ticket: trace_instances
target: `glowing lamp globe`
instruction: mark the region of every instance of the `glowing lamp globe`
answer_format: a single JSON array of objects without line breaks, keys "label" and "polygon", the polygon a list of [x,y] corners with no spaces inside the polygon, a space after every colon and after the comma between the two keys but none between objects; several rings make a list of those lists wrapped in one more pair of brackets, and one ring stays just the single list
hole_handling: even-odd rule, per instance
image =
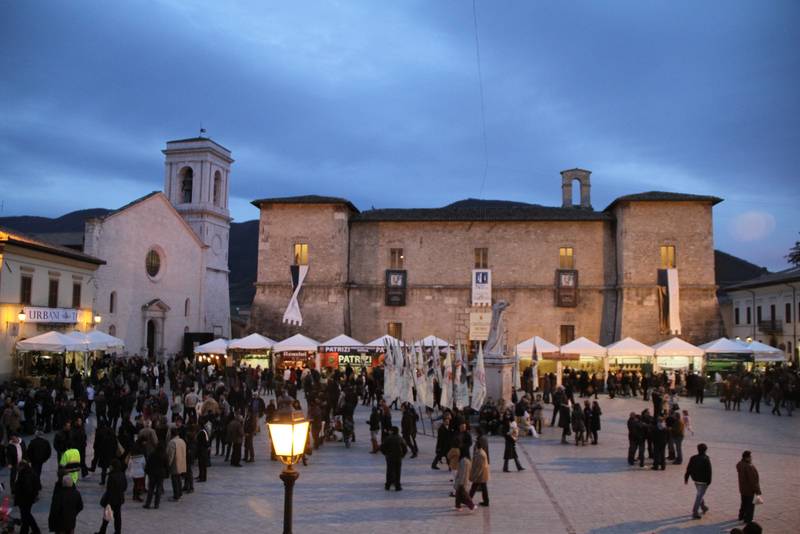
[{"label": "glowing lamp globe", "polygon": [[309,424],[301,411],[295,410],[290,406],[282,406],[275,414],[272,421],[268,423],[269,432],[276,454],[285,465],[290,466],[298,461],[304,452],[308,434]]}]

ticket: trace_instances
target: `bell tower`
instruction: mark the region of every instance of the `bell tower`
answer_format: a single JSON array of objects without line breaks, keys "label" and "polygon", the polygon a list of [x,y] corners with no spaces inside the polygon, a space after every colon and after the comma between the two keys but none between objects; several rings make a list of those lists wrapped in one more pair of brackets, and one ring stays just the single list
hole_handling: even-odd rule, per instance
[{"label": "bell tower", "polygon": [[233,162],[230,151],[209,138],[201,136],[187,139],[168,141],[163,152],[165,156],[165,175],[164,192],[177,211],[191,227],[205,245],[205,280],[202,303],[205,330],[224,337],[230,337],[230,319],[228,279],[228,249],[231,218],[228,207],[230,167]]}]

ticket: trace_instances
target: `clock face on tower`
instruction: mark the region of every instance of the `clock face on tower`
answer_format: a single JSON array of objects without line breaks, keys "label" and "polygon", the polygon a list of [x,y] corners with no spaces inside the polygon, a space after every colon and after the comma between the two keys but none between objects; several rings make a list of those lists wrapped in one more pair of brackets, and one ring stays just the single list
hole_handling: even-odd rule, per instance
[{"label": "clock face on tower", "polygon": [[223,252],[222,238],[217,233],[212,239],[211,247],[214,254],[218,256],[222,254]]}]

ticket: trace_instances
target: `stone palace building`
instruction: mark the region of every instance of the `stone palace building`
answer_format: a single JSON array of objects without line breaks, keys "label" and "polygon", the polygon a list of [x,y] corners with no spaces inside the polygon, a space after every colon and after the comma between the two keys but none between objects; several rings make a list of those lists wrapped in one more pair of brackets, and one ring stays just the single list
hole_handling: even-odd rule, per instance
[{"label": "stone palace building", "polygon": [[[346,199],[314,196],[268,198],[252,201],[260,210],[258,274],[250,328],[277,338],[300,332],[321,341],[345,333],[365,342],[387,333],[410,341],[432,334],[456,343],[485,339],[488,304],[503,299],[510,303],[505,320],[509,345],[537,334],[555,343],[565,343],[581,335],[603,344],[629,336],[650,344],[677,334],[696,344],[721,336],[722,326],[715,286],[712,208],[720,198],[679,193],[651,192],[621,196],[600,212],[591,207],[590,171],[573,169],[561,173],[563,206],[551,207],[512,201],[464,200],[440,208],[360,210]],[[303,324],[287,324],[283,319],[298,284],[297,301]],[[580,205],[572,205],[573,185],[580,188]]]}]

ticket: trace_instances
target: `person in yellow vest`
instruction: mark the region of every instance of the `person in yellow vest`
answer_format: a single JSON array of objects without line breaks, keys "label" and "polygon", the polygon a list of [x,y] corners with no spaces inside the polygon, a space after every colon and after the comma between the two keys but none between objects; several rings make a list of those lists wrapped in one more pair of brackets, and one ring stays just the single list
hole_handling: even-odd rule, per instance
[{"label": "person in yellow vest", "polygon": [[69,475],[72,479],[74,484],[76,485],[80,476],[81,466],[81,458],[78,449],[70,448],[63,453],[59,462],[60,470],[63,475]]}]

